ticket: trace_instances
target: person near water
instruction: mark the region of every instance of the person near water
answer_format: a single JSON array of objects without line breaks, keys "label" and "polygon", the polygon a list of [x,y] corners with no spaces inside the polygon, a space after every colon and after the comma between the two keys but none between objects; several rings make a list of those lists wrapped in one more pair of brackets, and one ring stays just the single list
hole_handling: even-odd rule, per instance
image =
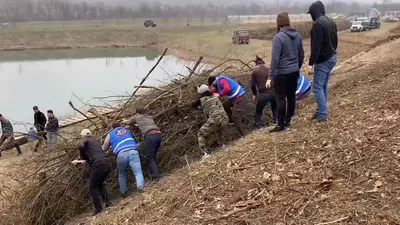
[{"label": "person near water", "polygon": [[[10,142],[11,141],[16,149],[17,149],[18,155],[21,155],[22,153],[22,152],[19,145],[18,144],[14,139],[14,136],[13,127],[10,121],[5,118],[4,118],[2,114],[0,114],[0,122],[2,129],[2,133],[0,139],[0,147],[10,138],[11,138]],[[0,149],[0,158],[2,158],[2,154],[1,153],[2,149]]]},{"label": "person near water", "polygon": [[207,142],[210,136],[216,133],[221,131],[225,127],[226,127],[229,121],[228,116],[227,116],[222,104],[217,95],[214,95],[209,89],[208,85],[201,85],[197,90],[200,96],[198,100],[191,104],[193,108],[197,108],[201,106],[205,115],[207,119],[206,123],[199,129],[198,134],[198,141],[199,147],[201,152],[206,156],[211,153],[207,146]]},{"label": "person near water", "polygon": [[264,125],[262,118],[264,108],[269,104],[271,105],[272,115],[272,123],[275,124],[277,119],[276,114],[277,104],[275,98],[273,94],[272,88],[266,88],[266,82],[269,78],[269,68],[265,66],[264,60],[256,56],[255,62],[256,66],[256,70],[253,71],[251,75],[251,89],[254,96],[253,98],[253,102],[256,102],[256,108],[254,117],[255,125],[259,128],[263,127]]},{"label": "person near water", "polygon": [[331,72],[336,65],[337,61],[337,57],[336,52],[338,44],[337,27],[334,21],[325,14],[325,5],[320,1],[315,1],[309,8],[309,12],[314,22],[311,31],[311,54],[309,60],[309,70],[314,73],[313,84],[313,90],[317,105],[316,113],[311,117],[318,122],[327,122],[328,116],[327,104],[328,92],[328,83]]},{"label": "person near water", "polygon": [[312,86],[311,82],[303,75],[302,76],[301,72],[297,82],[296,99],[297,100],[301,100],[307,97],[309,94],[311,90]]},{"label": "person near water", "polygon": [[48,121],[45,128],[47,135],[48,139],[48,143],[49,145],[54,144],[57,142],[58,132],[59,128],[59,124],[58,119],[54,116],[54,112],[51,110],[49,110],[47,111]]},{"label": "person near water", "polygon": [[[47,120],[45,115],[41,112],[37,106],[35,106],[33,107],[34,113],[34,125],[37,131],[38,137],[39,135],[39,140],[35,147],[34,148],[34,152],[37,152],[39,145],[44,145],[44,147],[46,147],[47,137],[45,130],[45,128]],[[44,142],[43,140],[44,138]]]},{"label": "person near water", "polygon": [[123,127],[122,128],[120,123],[113,123],[112,128],[113,128],[107,135],[102,147],[103,151],[108,151],[111,146],[112,151],[117,159],[117,165],[119,177],[118,179],[121,193],[123,198],[128,196],[126,180],[128,167],[130,167],[135,177],[137,189],[140,191],[142,191],[144,187],[144,179],[141,166],[140,158],[136,143],[130,130]]},{"label": "person near water", "polygon": [[157,155],[162,142],[162,134],[159,127],[155,123],[152,117],[147,114],[146,110],[142,108],[138,108],[135,115],[129,119],[123,122],[131,126],[137,125],[145,139],[144,144],[145,161],[148,169],[150,173],[152,180],[157,181],[161,178],[157,162]]},{"label": "person near water", "polygon": [[277,126],[269,132],[276,132],[283,131],[291,125],[291,120],[295,112],[297,81],[299,77],[300,71],[304,58],[304,53],[301,35],[294,28],[290,26],[289,16],[287,12],[280,12],[277,17],[277,25],[278,33],[274,36],[271,56],[270,77],[266,84],[266,88],[273,86],[275,98],[277,102],[277,113],[278,121]]},{"label": "person near water", "polygon": [[245,91],[242,86],[231,78],[227,76],[209,76],[208,79],[208,85],[212,86],[211,93],[218,93],[220,97],[225,96],[228,98],[223,102],[223,107],[227,114],[230,122],[233,122],[238,132],[243,137],[245,133],[242,120],[249,114],[251,109],[248,97]]},{"label": "person near water", "polygon": [[80,160],[75,160],[71,162],[76,165],[83,164],[88,164],[90,168],[89,185],[89,192],[93,202],[95,209],[93,215],[100,213],[103,209],[100,199],[101,198],[105,203],[106,208],[111,206],[111,202],[106,189],[105,182],[111,171],[111,161],[103,150],[100,142],[92,138],[92,134],[90,130],[85,129],[80,132],[81,138],[78,147],[80,154]]}]

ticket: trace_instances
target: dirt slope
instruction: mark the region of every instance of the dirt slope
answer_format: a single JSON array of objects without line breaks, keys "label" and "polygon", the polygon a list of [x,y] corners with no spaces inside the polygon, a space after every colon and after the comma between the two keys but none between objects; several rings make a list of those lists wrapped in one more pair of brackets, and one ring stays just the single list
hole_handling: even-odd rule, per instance
[{"label": "dirt slope", "polygon": [[399,45],[400,39],[386,42],[352,60],[366,62],[362,64],[344,62],[332,77],[329,102],[330,120],[328,125],[317,125],[307,119],[315,109],[312,96],[300,103],[291,130],[281,134],[269,134],[265,129],[255,132],[216,153],[211,157],[177,171],[160,183],[151,185],[144,194],[131,197],[98,217],[87,219],[78,219],[70,224],[80,223],[101,225],[120,224],[244,224],[399,224],[400,182],[398,177],[400,152],[400,99],[399,52],[389,51]]}]

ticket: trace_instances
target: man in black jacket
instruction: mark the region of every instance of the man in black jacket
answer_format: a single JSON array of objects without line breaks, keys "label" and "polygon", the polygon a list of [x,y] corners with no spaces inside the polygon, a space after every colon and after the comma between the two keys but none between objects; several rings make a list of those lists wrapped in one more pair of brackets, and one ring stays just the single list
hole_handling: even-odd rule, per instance
[{"label": "man in black jacket", "polygon": [[39,109],[37,106],[35,106],[33,107],[34,113],[34,126],[35,126],[38,133],[39,139],[39,141],[34,148],[34,152],[37,152],[39,145],[43,142],[43,138],[47,143],[47,138],[45,130],[45,128],[47,120],[45,116]]},{"label": "man in black jacket", "polygon": [[107,193],[107,191],[104,183],[111,171],[111,162],[106,153],[102,150],[102,146],[100,142],[92,138],[91,130],[85,129],[80,132],[81,138],[82,138],[78,146],[81,160],[75,160],[71,162],[74,164],[79,164],[86,163],[90,166],[89,189],[90,195],[92,199],[95,209],[93,216],[101,212],[103,208],[102,207],[99,196],[104,200],[106,208],[107,207],[111,206],[111,202]]},{"label": "man in black jacket", "polygon": [[337,27],[334,21],[325,15],[325,7],[321,1],[315,1],[309,8],[309,12],[314,22],[311,32],[311,53],[309,61],[309,70],[314,69],[313,90],[317,104],[317,110],[311,119],[315,119],[319,122],[326,122],[328,117],[327,107],[328,87],[328,82],[330,74],[337,62],[336,50],[338,45]]}]

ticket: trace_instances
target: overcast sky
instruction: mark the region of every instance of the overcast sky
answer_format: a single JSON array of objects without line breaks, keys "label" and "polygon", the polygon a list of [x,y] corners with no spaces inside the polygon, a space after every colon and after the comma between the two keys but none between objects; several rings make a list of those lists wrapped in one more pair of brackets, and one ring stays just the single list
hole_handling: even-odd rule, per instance
[{"label": "overcast sky", "polygon": [[[276,3],[276,0],[220,0],[216,1],[212,0],[184,0],[186,1],[178,0],[146,0],[142,1],[132,0],[98,0],[111,4],[126,4],[130,5],[134,4],[138,4],[141,2],[145,2],[150,3],[158,1],[159,2],[165,4],[206,4],[210,2],[214,4],[225,4],[229,5],[242,3],[246,4],[246,3],[250,4],[252,1],[258,3]],[[296,2],[303,3],[311,3],[315,1],[311,0],[278,0],[282,4],[287,4],[288,2],[292,4]],[[358,0],[358,2],[363,3],[372,4],[376,2],[381,4],[382,0]],[[333,1],[338,2],[336,1],[349,2],[354,2],[351,0],[321,0],[325,3],[329,3]],[[96,0],[85,0],[88,2],[99,2]],[[400,2],[400,0],[392,0],[392,2]],[[81,0],[73,0],[76,1],[83,1]]]}]

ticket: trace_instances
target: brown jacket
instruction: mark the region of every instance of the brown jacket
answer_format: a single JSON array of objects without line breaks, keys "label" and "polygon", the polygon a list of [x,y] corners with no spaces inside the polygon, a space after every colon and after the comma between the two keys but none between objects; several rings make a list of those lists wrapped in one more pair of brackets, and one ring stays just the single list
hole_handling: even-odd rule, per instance
[{"label": "brown jacket", "polygon": [[264,66],[261,66],[252,72],[251,77],[251,85],[252,93],[255,95],[257,95],[257,90],[258,92],[259,93],[265,93],[269,91],[271,91],[266,88],[266,82],[269,78],[269,68],[263,65]]},{"label": "brown jacket", "polygon": [[148,131],[153,130],[160,130],[156,125],[152,117],[146,114],[136,114],[136,115],[129,119],[127,122],[129,125],[133,125],[137,124],[143,135],[144,136],[146,135]]}]

